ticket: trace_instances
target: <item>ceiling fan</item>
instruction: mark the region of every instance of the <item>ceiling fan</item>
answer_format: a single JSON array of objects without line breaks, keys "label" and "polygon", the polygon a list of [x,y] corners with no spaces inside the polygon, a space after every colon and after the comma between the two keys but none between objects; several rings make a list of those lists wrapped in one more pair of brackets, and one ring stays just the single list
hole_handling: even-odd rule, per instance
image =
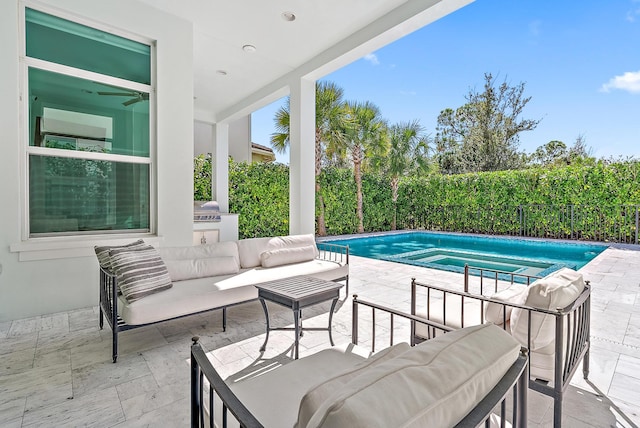
[{"label": "ceiling fan", "polygon": [[134,91],[130,91],[110,92],[106,92],[98,91],[97,93],[98,95],[115,96],[122,96],[131,97],[131,99],[123,102],[123,106],[128,106],[142,101],[146,101],[150,98],[148,93]]}]

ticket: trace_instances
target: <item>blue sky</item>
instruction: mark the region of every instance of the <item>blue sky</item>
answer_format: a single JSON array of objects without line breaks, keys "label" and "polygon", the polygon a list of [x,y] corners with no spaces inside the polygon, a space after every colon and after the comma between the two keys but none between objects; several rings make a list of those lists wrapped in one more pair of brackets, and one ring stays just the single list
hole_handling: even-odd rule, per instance
[{"label": "blue sky", "polygon": [[[522,0],[478,0],[469,5],[327,76],[344,89],[346,100],[370,101],[379,106],[384,117],[392,123],[418,119],[428,135],[434,136],[438,113],[446,107],[457,108],[465,103],[465,96],[473,87],[481,93],[485,72],[491,72],[500,83],[505,80],[513,86],[525,82],[525,96],[533,97],[521,116],[530,119],[542,119],[536,130],[520,134],[520,148],[529,153],[551,140],[559,140],[570,146],[580,134],[597,157],[640,156],[640,0],[584,0],[580,1]],[[274,112],[283,102],[278,101],[254,113],[252,119],[252,141],[270,147],[269,138],[274,131],[273,122]],[[279,162],[289,163],[288,154],[277,156]]]}]

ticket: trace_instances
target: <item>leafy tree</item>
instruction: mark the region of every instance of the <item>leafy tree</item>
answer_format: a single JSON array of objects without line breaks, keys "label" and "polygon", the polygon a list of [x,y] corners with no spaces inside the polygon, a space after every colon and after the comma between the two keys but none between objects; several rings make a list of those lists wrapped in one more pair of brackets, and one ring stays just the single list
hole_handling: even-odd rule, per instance
[{"label": "leafy tree", "polygon": [[428,144],[428,140],[423,134],[423,129],[417,120],[398,123],[390,127],[389,132],[389,150],[384,159],[384,170],[388,177],[392,193],[393,211],[393,217],[391,227],[392,230],[396,230],[397,224],[397,206],[399,182],[400,178],[420,169],[424,170],[429,168],[429,161],[427,156]]},{"label": "leafy tree", "polygon": [[579,135],[573,145],[569,148],[561,141],[554,140],[536,149],[529,158],[529,162],[534,165],[553,166],[564,166],[573,164],[577,162],[582,163],[593,160],[591,156],[592,149],[587,146],[583,136]]},{"label": "leafy tree", "polygon": [[537,148],[530,157],[530,162],[539,165],[547,165],[552,164],[559,160],[564,159],[567,155],[567,146],[561,141],[553,140]]},{"label": "leafy tree", "polygon": [[[326,236],[325,213],[325,207],[319,177],[323,166],[326,162],[325,153],[343,145],[346,114],[342,99],[344,90],[331,81],[316,82],[316,118],[315,141],[315,186],[317,209],[316,225],[318,235]],[[276,131],[271,137],[271,143],[273,148],[280,153],[284,152],[290,143],[290,97],[276,113],[274,118]]]},{"label": "leafy tree", "polygon": [[532,97],[524,97],[525,83],[511,86],[505,81],[497,86],[492,74],[486,73],[485,77],[484,90],[480,94],[472,89],[466,97],[467,103],[455,110],[448,108],[442,111],[438,117],[436,141],[436,157],[443,173],[454,173],[484,171],[494,171],[520,168],[523,163],[523,155],[518,151],[519,141],[519,133],[535,129],[540,120],[521,119],[522,112]]},{"label": "leafy tree", "polygon": [[345,104],[349,120],[346,124],[344,146],[346,151],[353,166],[353,172],[356,185],[356,199],[357,203],[356,212],[358,220],[357,230],[359,234],[364,232],[363,207],[362,176],[362,166],[368,154],[380,153],[384,151],[386,147],[386,141],[385,122],[381,115],[379,108],[370,102],[361,103],[353,102]]}]

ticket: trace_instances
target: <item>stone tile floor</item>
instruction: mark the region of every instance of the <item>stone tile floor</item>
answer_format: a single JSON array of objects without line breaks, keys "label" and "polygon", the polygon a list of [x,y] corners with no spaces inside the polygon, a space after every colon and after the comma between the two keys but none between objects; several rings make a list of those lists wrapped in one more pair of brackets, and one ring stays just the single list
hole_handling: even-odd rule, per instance
[{"label": "stone tile floor", "polygon": [[[93,307],[45,316],[0,323],[0,427],[66,426],[131,427],[162,426],[187,426],[189,422],[189,348],[192,336],[197,335],[223,377],[237,378],[259,367],[291,362],[293,340],[290,332],[273,332],[264,354],[258,350],[264,338],[264,317],[259,303],[255,302],[228,309],[228,331],[221,332],[221,310],[124,332],[120,337],[120,356],[115,366],[110,359],[110,329],[98,330],[98,308]],[[581,270],[592,285],[591,373],[587,382],[578,370],[565,397],[563,427],[633,427],[640,423],[640,268],[640,251],[609,248]],[[350,291],[361,298],[409,311],[410,281],[413,276],[423,282],[460,288],[462,275],[356,257],[351,257]],[[529,400],[529,423],[534,427],[552,426],[552,399],[530,391]],[[351,341],[351,297],[340,301],[332,323],[336,345]],[[300,343],[301,356],[317,352],[329,345],[326,332],[306,332]],[[329,303],[305,310],[305,326],[323,326],[327,323]],[[269,305],[273,325],[292,325],[291,313],[287,309]],[[384,346],[388,330],[382,320],[377,320],[377,347]],[[395,340],[409,340],[407,323],[397,323],[394,329]],[[370,344],[370,338],[365,336],[367,314],[361,314],[365,320],[361,322],[360,345]]]}]

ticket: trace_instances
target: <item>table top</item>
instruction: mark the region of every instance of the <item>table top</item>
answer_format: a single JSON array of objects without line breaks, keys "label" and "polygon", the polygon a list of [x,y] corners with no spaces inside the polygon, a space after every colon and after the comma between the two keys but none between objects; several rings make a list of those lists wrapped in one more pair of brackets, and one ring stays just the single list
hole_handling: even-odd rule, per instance
[{"label": "table top", "polygon": [[330,291],[336,290],[344,286],[343,284],[307,276],[302,275],[255,284],[256,288],[276,294],[292,300],[297,300],[305,298]]}]

